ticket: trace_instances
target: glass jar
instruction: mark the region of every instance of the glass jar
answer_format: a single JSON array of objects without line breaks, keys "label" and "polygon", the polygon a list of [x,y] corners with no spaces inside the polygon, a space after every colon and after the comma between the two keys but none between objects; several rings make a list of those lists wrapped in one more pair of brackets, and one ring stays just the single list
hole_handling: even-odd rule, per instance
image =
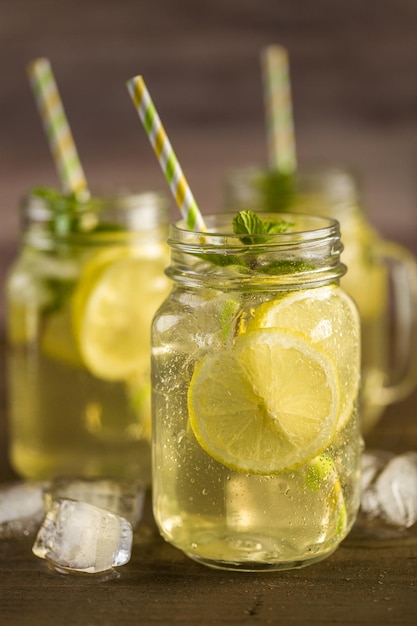
[{"label": "glass jar", "polygon": [[360,330],[357,309],[338,283],[346,268],[340,263],[341,243],[338,222],[329,219],[291,214],[279,216],[275,235],[234,235],[231,214],[205,217],[208,232],[189,232],[182,221],[170,227],[171,263],[167,271],[175,287],[160,308],[152,323],[153,461],[153,514],[163,537],[192,558],[214,568],[248,571],[278,570],[304,566],[322,559],[333,552],[352,527],[359,504],[359,465],[362,442],[356,413],[360,368]]},{"label": "glass jar", "polygon": [[380,419],[386,407],[407,397],[417,386],[417,262],[411,253],[399,244],[383,239],[372,226],[363,210],[357,181],[349,171],[339,168],[302,170],[297,176],[294,188],[283,187],[276,174],[254,168],[232,171],[225,182],[225,205],[227,210],[236,211],[245,209],[279,211],[284,210],[332,217],[340,222],[344,248],[342,259],[349,269],[340,284],[356,302],[361,316],[362,346],[361,425],[364,434],[368,433]]},{"label": "glass jar", "polygon": [[169,291],[170,285],[164,273],[169,257],[166,241],[169,221],[169,204],[165,196],[154,193],[122,194],[80,203],[49,189],[29,196],[22,205],[22,239],[20,252],[9,272],[6,287],[6,318],[8,349],[8,396],[11,464],[18,474],[28,479],[51,479],[62,476],[122,478],[136,481],[142,485],[150,484],[150,327],[152,316]]}]

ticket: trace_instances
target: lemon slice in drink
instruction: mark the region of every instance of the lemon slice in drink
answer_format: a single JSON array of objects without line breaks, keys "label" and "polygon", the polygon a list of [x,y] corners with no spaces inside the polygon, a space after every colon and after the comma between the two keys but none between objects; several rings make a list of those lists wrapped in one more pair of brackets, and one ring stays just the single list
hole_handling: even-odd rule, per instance
[{"label": "lemon slice in drink", "polygon": [[330,358],[297,334],[273,329],[265,329],[243,334],[238,337],[232,350],[207,355],[196,366],[189,388],[188,403],[191,426],[199,443],[208,454],[221,463],[236,471],[255,474],[270,474],[293,468],[308,461],[327,447],[332,439],[339,413],[339,385],[336,369]]},{"label": "lemon slice in drink", "polygon": [[340,382],[340,416],[338,424],[338,431],[344,427],[351,416],[358,393],[360,378],[360,357],[359,316],[356,307],[344,291],[333,285],[293,292],[286,296],[265,302],[255,309],[253,317],[247,324],[247,332],[264,328],[275,328],[296,330],[303,334],[311,344],[327,352],[336,365]]},{"label": "lemon slice in drink", "polygon": [[150,360],[150,326],[154,314],[168,292],[168,280],[164,274],[164,262],[159,258],[138,256],[130,252],[115,249],[110,252],[97,253],[85,267],[74,295],[72,308],[74,330],[83,362],[90,372],[102,379],[114,381],[125,380],[134,374],[139,375],[148,371]]}]

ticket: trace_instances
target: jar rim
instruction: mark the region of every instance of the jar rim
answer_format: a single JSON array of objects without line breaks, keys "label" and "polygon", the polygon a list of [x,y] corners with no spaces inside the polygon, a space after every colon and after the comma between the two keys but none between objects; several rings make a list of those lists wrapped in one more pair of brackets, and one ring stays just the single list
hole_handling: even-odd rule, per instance
[{"label": "jar rim", "polygon": [[[103,193],[94,193],[89,198],[81,199],[77,207],[80,212],[84,212],[93,210],[98,211],[104,211],[110,208],[125,211],[144,208],[153,203],[163,208],[168,208],[169,204],[167,195],[159,191],[146,190],[140,191],[121,189],[116,189],[113,191],[106,191]],[[54,210],[53,201],[42,195],[37,193],[35,188],[24,195],[21,201],[21,208],[24,214],[33,219],[41,221],[49,219],[50,215]],[[57,197],[64,201],[72,200],[76,206],[76,200],[69,194],[57,192]],[[51,191],[55,192],[55,190],[51,188]]]},{"label": "jar rim", "polygon": [[256,207],[265,203],[265,199],[270,206],[269,211],[283,211],[300,212],[333,216],[337,219],[344,220],[353,212],[362,211],[361,197],[362,193],[358,175],[354,170],[345,166],[311,164],[299,169],[293,176],[288,178],[282,190],[283,196],[276,197],[276,188],[277,182],[273,180],[279,176],[278,172],[258,165],[249,165],[245,167],[231,169],[225,179],[226,208],[243,206]]},{"label": "jar rim", "polygon": [[[331,179],[341,184],[343,183],[346,191],[357,192],[360,187],[359,174],[352,168],[344,165],[336,164],[331,164],[309,163],[299,169],[294,173],[293,177],[295,181],[304,181],[312,179],[327,181]],[[261,165],[249,164],[245,166],[231,168],[228,172],[231,178],[241,179],[250,176],[258,176],[277,175],[279,172]]]},{"label": "jar rim", "polygon": [[78,200],[74,195],[65,194],[50,188],[40,189],[38,194],[36,188],[23,197],[21,205],[22,236],[31,238],[33,233],[59,240],[77,240],[91,236],[102,238],[119,237],[123,234],[139,235],[148,234],[162,228],[167,231],[170,220],[170,204],[167,194],[155,191],[139,191],[115,190],[102,195],[95,194],[90,198]]},{"label": "jar rim", "polygon": [[283,221],[289,224],[289,228],[286,232],[254,234],[248,235],[235,233],[232,224],[234,214],[230,212],[221,212],[204,216],[204,220],[207,227],[206,231],[192,231],[188,228],[185,219],[178,220],[170,225],[168,243],[172,247],[176,248],[185,245],[197,248],[206,247],[248,248],[284,246],[293,244],[298,246],[304,242],[322,242],[329,238],[340,238],[340,226],[337,220],[330,217],[299,213],[275,213],[261,212],[256,214],[262,219],[269,221]]},{"label": "jar rim", "polygon": [[168,241],[171,248],[171,263],[166,270],[167,275],[177,282],[199,287],[203,285],[218,288],[225,288],[273,290],[299,287],[301,283],[308,285],[325,284],[339,279],[347,270],[340,260],[340,255],[343,249],[340,239],[340,229],[338,221],[332,218],[298,213],[259,213],[258,216],[271,220],[271,215],[278,220],[285,219],[292,222],[292,228],[288,232],[268,233],[254,235],[234,233],[232,227],[233,213],[222,213],[204,216],[207,231],[189,231],[184,220],[171,224]]}]

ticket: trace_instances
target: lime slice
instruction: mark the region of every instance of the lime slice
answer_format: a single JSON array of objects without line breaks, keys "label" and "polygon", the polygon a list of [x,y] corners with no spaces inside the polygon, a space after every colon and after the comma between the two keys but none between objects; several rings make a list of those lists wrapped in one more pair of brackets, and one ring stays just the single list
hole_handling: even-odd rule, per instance
[{"label": "lime slice", "polygon": [[236,471],[257,474],[270,474],[293,468],[308,461],[326,448],[332,439],[339,412],[339,384],[335,366],[327,355],[296,334],[274,329],[265,329],[243,334],[237,337],[235,347],[231,350],[208,355],[196,366],[189,388],[188,403],[191,426],[199,443],[208,454],[224,465]]},{"label": "lime slice", "polygon": [[125,380],[134,374],[141,375],[149,370],[150,358],[150,326],[154,314],[168,292],[168,280],[164,274],[165,262],[159,255],[143,257],[134,255],[132,251],[114,249],[107,252],[99,252],[86,264],[73,298],[72,312],[74,332],[84,364],[95,376],[107,380]]},{"label": "lime slice", "polygon": [[338,474],[333,459],[325,454],[321,454],[312,460],[306,467],[306,486],[312,491],[320,493],[329,510],[337,535],[346,532],[347,522],[347,510],[342,488]]},{"label": "lime slice", "polygon": [[359,317],[357,310],[351,299],[338,287],[331,285],[322,287],[294,292],[284,297],[265,302],[254,310],[252,319],[247,324],[247,332],[264,328],[278,328],[298,331],[304,335],[310,343],[326,352],[336,364],[340,386],[340,416],[338,424],[338,431],[344,427],[352,414],[358,393],[360,380],[360,358]]}]

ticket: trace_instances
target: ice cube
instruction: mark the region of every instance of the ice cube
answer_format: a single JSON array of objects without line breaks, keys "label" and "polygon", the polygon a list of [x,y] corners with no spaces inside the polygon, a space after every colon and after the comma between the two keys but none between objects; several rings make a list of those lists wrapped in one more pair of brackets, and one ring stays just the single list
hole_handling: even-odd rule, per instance
[{"label": "ice cube", "polygon": [[53,502],[59,499],[69,499],[82,501],[110,511],[127,519],[135,529],[141,518],[143,512],[145,491],[134,483],[105,479],[63,478],[59,478],[52,482],[49,489],[45,491],[45,500],[47,510],[51,507]]},{"label": "ice cube", "polygon": [[118,515],[90,504],[67,499],[53,501],[50,509],[46,515],[37,535],[32,551],[36,556],[46,559],[59,568],[69,571],[91,573],[105,572],[128,562],[130,558],[133,532],[130,522]]},{"label": "ice cube", "polygon": [[417,452],[408,452],[399,455],[391,459],[378,477],[375,482],[375,492],[380,508],[380,513],[387,523],[399,528],[410,528],[413,524],[417,522]]},{"label": "ice cube", "polygon": [[364,451],[361,460],[361,486],[363,493],[367,489],[386,465],[394,456],[392,452],[381,450],[372,450],[368,451]]},{"label": "ice cube", "polygon": [[14,482],[5,484],[0,490],[0,539],[20,538],[28,536],[36,533],[45,514],[43,496],[43,492],[48,483],[40,482]]},{"label": "ice cube", "polygon": [[357,526],[364,527],[369,524],[375,529],[377,524],[382,530],[382,526],[394,528],[400,531],[410,527],[417,522],[417,452],[409,452],[398,455],[383,451],[373,451],[364,454],[362,460],[362,487],[361,504]]}]

